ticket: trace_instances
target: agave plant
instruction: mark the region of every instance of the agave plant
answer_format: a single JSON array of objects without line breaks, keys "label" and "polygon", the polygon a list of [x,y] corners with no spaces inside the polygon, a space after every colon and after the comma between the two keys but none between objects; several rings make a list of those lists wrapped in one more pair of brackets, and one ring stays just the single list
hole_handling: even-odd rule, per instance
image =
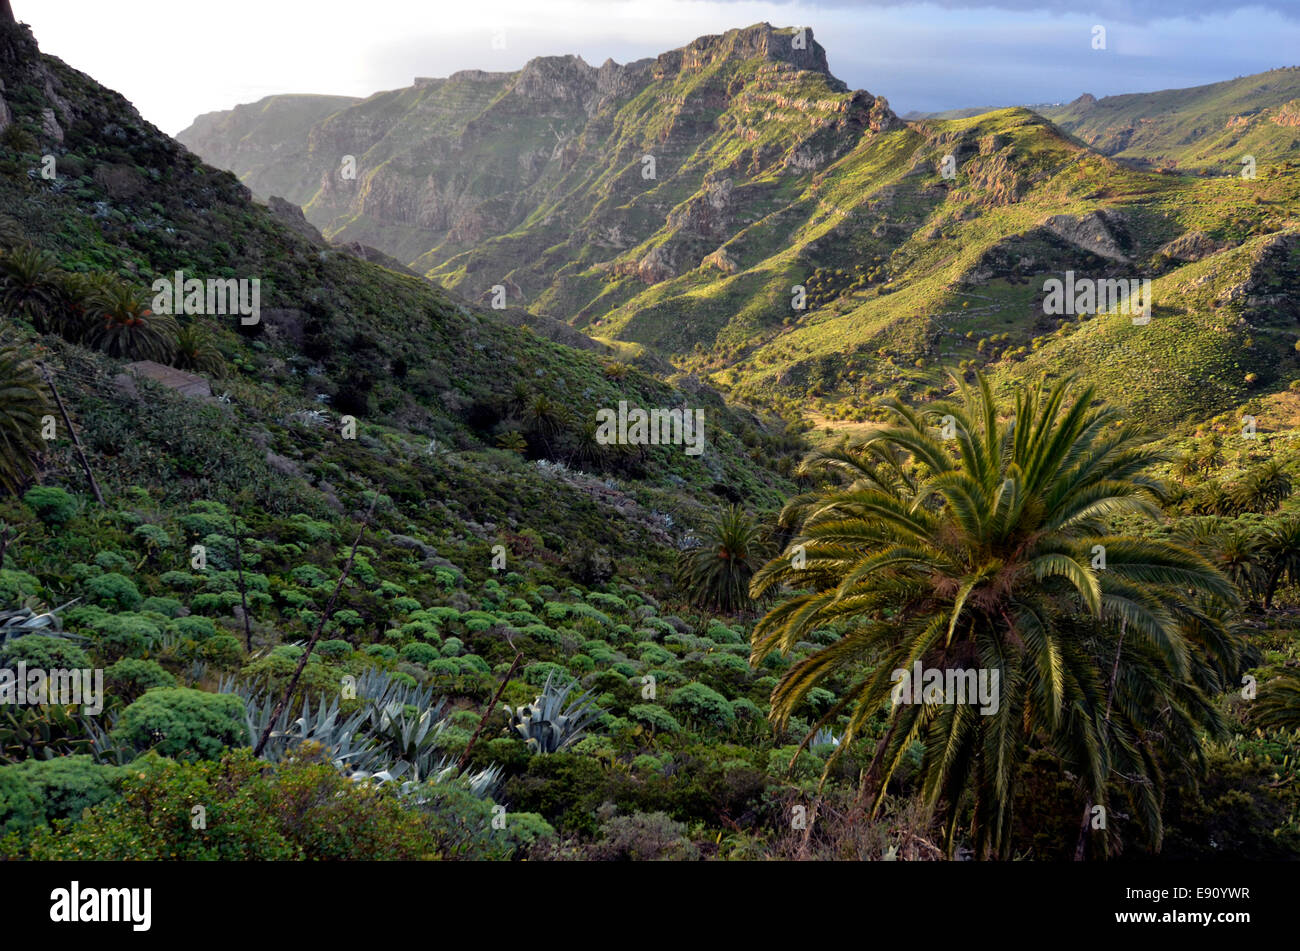
[{"label": "agave plant", "polygon": [[0,762],[15,763],[30,759],[52,759],[68,755],[93,752],[93,742],[83,718],[71,712],[71,708],[56,704],[42,705],[6,705],[0,708]]},{"label": "agave plant", "polygon": [[16,494],[21,487],[36,471],[36,458],[45,448],[41,435],[42,419],[50,410],[42,380],[31,360],[15,347],[0,348],[0,491]]},{"label": "agave plant", "polygon": [[0,648],[11,638],[35,633],[74,640],[84,640],[81,636],[63,630],[59,612],[81,599],[76,599],[50,611],[38,613],[31,607],[26,606],[10,610],[0,611]]},{"label": "agave plant", "polygon": [[442,734],[447,726],[447,718],[441,715],[446,703],[441,700],[433,706],[422,710],[413,710],[396,701],[379,704],[371,703],[367,709],[368,735],[380,750],[398,764],[406,764],[411,770],[413,780],[417,782],[447,768],[449,760],[438,752]]},{"label": "agave plant", "polygon": [[92,322],[86,337],[87,342],[113,357],[164,362],[170,359],[176,344],[176,323],[170,315],[155,314],[149,309],[147,297],[131,285],[118,281],[105,282],[97,296],[95,309],[96,317]]},{"label": "agave plant", "polygon": [[561,686],[553,671],[548,676],[541,693],[532,704],[525,705],[511,711],[511,726],[521,736],[532,751],[538,753],[556,753],[572,745],[584,736],[587,728],[602,712],[591,704],[591,691],[585,692],[570,702],[565,703],[577,686],[576,680]]}]

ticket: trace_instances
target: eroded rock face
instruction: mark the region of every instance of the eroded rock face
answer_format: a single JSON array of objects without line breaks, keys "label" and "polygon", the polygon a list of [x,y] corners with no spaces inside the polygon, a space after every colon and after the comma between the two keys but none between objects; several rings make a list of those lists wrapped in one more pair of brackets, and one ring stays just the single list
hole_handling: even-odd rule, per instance
[{"label": "eroded rock face", "polygon": [[1129,257],[1125,249],[1129,242],[1126,219],[1118,212],[1107,210],[1099,210],[1083,215],[1054,215],[1045,220],[1043,226],[1058,237],[1101,257],[1117,261],[1127,261]]},{"label": "eroded rock face", "polygon": [[1160,247],[1157,253],[1162,254],[1177,260],[1190,262],[1200,260],[1223,249],[1226,245],[1215,241],[1200,231],[1191,231]]},{"label": "eroded rock face", "polygon": [[[752,218],[757,181],[770,182],[770,172],[797,177],[819,173],[870,137],[904,127],[884,99],[846,86],[830,74],[825,52],[810,30],[777,29],[766,23],[703,38],[654,58],[621,65],[608,60],[596,68],[577,56],[537,57],[516,73],[461,72],[445,79],[421,78],[411,87],[338,108],[284,142],[245,127],[247,116],[203,117],[180,137],[203,149],[215,130],[228,128],[259,144],[255,153],[229,156],[226,163],[254,187],[273,180],[264,162],[275,152],[301,160],[311,187],[282,192],[332,241],[367,244],[473,298],[517,271],[519,285],[533,290],[564,285],[558,274],[579,257],[647,283],[664,281],[691,269],[736,236]],[[301,118],[309,108],[329,109],[330,103],[264,103],[261,108]],[[343,156],[355,158],[355,177],[338,173]],[[735,263],[725,254],[714,263],[728,268]],[[585,300],[566,302],[580,312]]]}]

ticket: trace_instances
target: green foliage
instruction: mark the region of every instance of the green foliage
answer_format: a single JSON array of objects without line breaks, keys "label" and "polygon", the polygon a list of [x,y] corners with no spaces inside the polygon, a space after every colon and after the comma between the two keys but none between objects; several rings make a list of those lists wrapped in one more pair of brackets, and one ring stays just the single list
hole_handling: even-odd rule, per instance
[{"label": "green foliage", "polygon": [[[843,638],[813,652],[787,670],[772,697],[773,718],[780,729],[814,688],[848,677],[844,705],[852,710],[842,751],[894,694],[895,670],[993,668],[1001,686],[996,710],[958,702],[898,704],[872,764],[875,803],[917,739],[924,743],[919,778],[926,803],[948,809],[948,849],[954,849],[960,797],[969,792],[976,800],[972,832],[979,856],[1009,854],[1013,804],[1017,770],[1034,743],[1044,743],[1079,771],[1087,803],[1108,803],[1117,784],[1154,842],[1161,836],[1157,755],[1193,759],[1203,734],[1222,735],[1224,722],[1209,696],[1232,685],[1243,643],[1225,620],[1238,601],[1229,581],[1197,552],[1172,542],[1108,534],[1104,516],[1150,517],[1160,489],[1143,471],[1164,459],[1110,408],[1096,405],[1094,389],[1062,383],[1020,389],[1011,406],[999,406],[982,376],[976,389],[925,414],[895,400],[884,402],[893,419],[854,448],[810,458],[807,469],[846,478],[792,502],[783,515],[807,558],[801,566],[788,552],[764,566],[753,582],[758,594],[787,583],[799,590],[761,620],[754,631],[755,656],[791,651],[817,629],[851,623]],[[1100,551],[1106,570],[1093,569]]]},{"label": "green foliage", "polygon": [[153,687],[176,687],[176,678],[155,661],[133,658],[122,658],[105,670],[105,689],[115,698],[119,698],[128,704]]},{"label": "green foliage", "polygon": [[66,639],[51,636],[34,634],[8,639],[0,649],[0,655],[6,664],[26,663],[29,668],[39,668],[47,670],[59,669],[88,668],[92,665],[84,649]]},{"label": "green foliage", "polygon": [[188,759],[213,759],[219,757],[223,748],[240,742],[244,737],[244,705],[236,696],[213,694],[193,689],[160,687],[149,691],[126,708],[112,732],[112,739],[140,751],[152,750],[163,756]]},{"label": "green foliage", "polygon": [[67,522],[77,513],[77,499],[58,486],[37,486],[28,490],[23,497],[24,503],[46,524],[55,527],[61,526]]},{"label": "green foliage", "polygon": [[702,683],[692,682],[674,690],[668,699],[667,705],[674,710],[691,719],[716,727],[728,727],[735,721],[735,715],[730,704],[723,695]]},{"label": "green foliage", "polygon": [[132,580],[117,572],[110,572],[87,580],[86,588],[95,601],[103,606],[124,611],[134,611],[141,603],[143,599],[138,589]]},{"label": "green foliage", "polygon": [[767,547],[762,538],[759,524],[736,504],[724,509],[702,534],[701,545],[680,555],[676,577],[678,583],[694,603],[730,613],[744,609],[752,604],[749,591],[750,580],[765,558]]}]

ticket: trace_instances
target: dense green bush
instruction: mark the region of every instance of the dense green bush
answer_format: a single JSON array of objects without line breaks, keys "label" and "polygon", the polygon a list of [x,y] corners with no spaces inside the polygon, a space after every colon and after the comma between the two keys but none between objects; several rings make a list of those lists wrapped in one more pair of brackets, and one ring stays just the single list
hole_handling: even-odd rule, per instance
[{"label": "dense green bush", "polygon": [[727,727],[735,721],[735,715],[730,704],[723,695],[699,682],[687,684],[673,691],[667,702],[669,707],[694,720],[718,727]]},{"label": "dense green bush", "polygon": [[[352,783],[332,766],[313,759],[309,748],[297,759],[270,769],[244,749],[229,752],[218,762],[179,763],[150,755],[133,765],[121,788],[121,798],[92,808],[82,821],[39,830],[28,844],[12,838],[5,844],[11,852],[36,859],[143,860],[359,860],[502,859],[548,835],[545,823],[532,816],[502,830],[493,829],[492,801],[477,798],[454,782],[428,787],[418,806],[403,798],[395,786]],[[202,827],[195,828],[191,818],[196,804],[204,808]]]},{"label": "dense green bush", "polygon": [[95,601],[107,608],[113,608],[123,611],[133,611],[138,607],[143,599],[134,581],[117,572],[111,572],[89,579],[86,583],[86,588]]},{"label": "dense green bush", "polygon": [[163,756],[188,759],[219,757],[223,748],[246,740],[243,702],[234,695],[209,693],[193,689],[160,687],[146,693],[126,708],[112,732],[112,739],[141,751],[151,749]]},{"label": "dense green bush", "polygon": [[121,700],[128,704],[153,687],[172,687],[176,685],[175,677],[155,661],[135,658],[123,658],[107,668],[105,672],[106,688],[113,696],[114,700]]},{"label": "dense green bush", "polygon": [[[5,776],[12,777],[25,784],[39,805],[39,811],[24,818],[14,815],[14,820],[20,825],[58,819],[79,818],[84,810],[116,798],[119,785],[129,771],[125,768],[97,764],[90,755],[70,755],[48,760],[30,759],[15,765],[0,767],[0,791],[14,786]],[[6,826],[0,826],[0,835],[11,830]],[[0,823],[6,822],[0,814]],[[20,802],[27,800],[20,795]]]},{"label": "dense green bush", "polygon": [[24,502],[45,524],[56,527],[61,526],[70,520],[76,514],[77,502],[75,498],[61,488],[53,486],[37,486],[28,490],[23,497]]},{"label": "dense green bush", "polygon": [[7,666],[24,662],[31,668],[56,669],[89,668],[91,664],[86,652],[74,642],[61,638],[35,634],[9,639],[0,650],[0,657]]}]

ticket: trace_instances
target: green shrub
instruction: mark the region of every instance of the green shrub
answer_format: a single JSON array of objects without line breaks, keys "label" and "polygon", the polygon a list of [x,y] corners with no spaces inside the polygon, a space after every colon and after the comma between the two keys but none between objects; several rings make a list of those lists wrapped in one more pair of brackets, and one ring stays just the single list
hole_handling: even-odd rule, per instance
[{"label": "green shrub", "polygon": [[41,795],[14,766],[0,767],[0,838],[15,832],[24,837],[37,825],[44,821],[44,806]]},{"label": "green shrub", "polygon": [[244,704],[238,697],[226,694],[215,694],[189,688],[163,687],[149,691],[126,708],[112,732],[113,739],[139,750],[153,749],[160,755],[181,759],[217,759],[225,747],[239,743],[247,738],[244,720]]},{"label": "green shrub", "polygon": [[315,652],[330,657],[342,657],[353,653],[353,647],[348,641],[336,639],[331,639],[318,642],[315,648]]},{"label": "green shrub", "polygon": [[174,620],[169,627],[183,637],[198,641],[203,641],[214,636],[217,632],[214,624],[209,618],[196,616],[186,616]]},{"label": "green shrub", "polygon": [[118,572],[110,572],[86,581],[87,589],[96,601],[104,606],[126,611],[133,611],[138,607],[143,599],[135,584],[128,578]]},{"label": "green shrub", "polygon": [[657,704],[640,704],[631,707],[628,711],[629,718],[656,732],[669,733],[682,733],[682,727],[674,716]]},{"label": "green shrub", "polygon": [[[428,787],[420,793],[426,800],[419,809],[410,808],[394,784],[354,784],[330,764],[304,757],[269,769],[246,749],[231,750],[218,762],[174,762],[150,755],[132,766],[121,784],[121,798],[98,804],[78,823],[38,829],[28,846],[31,859],[220,861],[338,860],[504,859],[532,836],[546,833],[537,823],[523,820],[517,833],[492,828],[492,804],[451,781]],[[196,832],[190,825],[191,808],[198,803],[206,806],[206,829]]]},{"label": "green shrub", "polygon": [[108,615],[97,620],[92,624],[93,637],[97,648],[105,657],[135,656],[151,648],[161,633],[159,625],[143,615],[129,612],[121,614]]},{"label": "green shrub", "polygon": [[135,658],[123,658],[106,669],[105,676],[108,688],[129,703],[151,688],[160,686],[171,687],[176,685],[175,677],[155,661]]},{"label": "green shrub", "polygon": [[76,499],[63,489],[55,486],[37,486],[28,490],[23,497],[23,501],[37,516],[45,524],[56,527],[64,524],[75,515],[77,507]]},{"label": "green shrub", "polygon": [[155,612],[174,619],[178,616],[183,609],[181,602],[173,598],[161,597],[149,597],[144,600],[139,607],[139,612]]},{"label": "green shrub", "polygon": [[693,682],[676,689],[667,701],[669,707],[693,719],[718,727],[725,727],[734,723],[735,717],[730,704],[721,694],[701,683]]},{"label": "green shrub", "polygon": [[237,665],[243,656],[243,645],[238,638],[230,634],[218,634],[202,642],[200,650],[202,656],[208,661],[220,667],[227,668]]},{"label": "green shrub", "polygon": [[402,647],[399,653],[401,658],[412,663],[423,665],[437,659],[441,656],[437,648],[423,642],[413,642]]},{"label": "green shrub", "polygon": [[[63,756],[48,760],[28,760],[12,766],[0,767],[0,773],[11,773],[21,778],[37,796],[41,804],[41,816],[44,821],[59,819],[80,818],[84,810],[109,800],[116,799],[118,787],[129,771],[125,768],[97,764],[89,754]],[[0,780],[0,789],[6,784]]]},{"label": "green shrub", "polygon": [[24,662],[30,667],[48,670],[57,669],[89,668],[91,664],[89,658],[83,649],[67,639],[41,635],[25,635],[9,640],[0,651],[6,666]]},{"label": "green shrub", "polygon": [[28,597],[41,595],[42,587],[37,578],[25,572],[11,569],[0,569],[0,605],[7,606],[21,602]]},{"label": "green shrub", "polygon": [[115,572],[129,567],[130,563],[127,558],[117,552],[111,551],[100,551],[93,557],[94,564],[107,572]]}]

